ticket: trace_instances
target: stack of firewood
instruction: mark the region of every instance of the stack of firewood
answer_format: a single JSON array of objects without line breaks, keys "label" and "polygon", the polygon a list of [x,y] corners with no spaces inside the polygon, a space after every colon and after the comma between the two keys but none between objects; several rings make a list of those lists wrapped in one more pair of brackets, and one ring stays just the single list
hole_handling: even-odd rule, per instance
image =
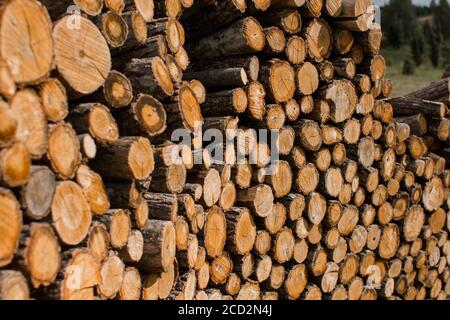
[{"label": "stack of firewood", "polygon": [[[444,299],[450,292],[449,188],[450,182],[448,138],[450,134],[448,79],[405,97],[389,99],[393,84],[385,78],[386,64],[379,52],[382,36],[369,0],[43,0],[0,0],[0,192],[0,299],[370,299]],[[222,132],[225,140],[209,148],[207,130]],[[180,128],[190,137],[190,143],[178,144]],[[259,129],[269,130],[269,140],[257,135]],[[218,148],[226,155],[223,162],[216,161]],[[276,136],[276,146],[269,141]]]}]

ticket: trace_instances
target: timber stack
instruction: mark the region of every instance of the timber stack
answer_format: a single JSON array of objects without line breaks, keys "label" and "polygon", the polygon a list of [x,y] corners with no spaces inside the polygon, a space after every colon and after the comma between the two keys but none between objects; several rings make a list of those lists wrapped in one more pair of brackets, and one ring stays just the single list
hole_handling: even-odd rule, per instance
[{"label": "timber stack", "polygon": [[[305,299],[309,300],[444,299],[450,294],[450,223],[449,204],[450,171],[448,78],[402,98],[390,98],[392,83],[385,78],[386,64],[379,52],[382,35],[370,0],[40,0],[0,0],[0,295],[0,299],[120,299],[124,300],[191,299]],[[225,137],[212,148],[203,142],[211,128]],[[189,143],[179,145],[180,129],[189,137]],[[276,144],[257,135],[264,128]],[[227,158],[216,162],[218,150]]]}]

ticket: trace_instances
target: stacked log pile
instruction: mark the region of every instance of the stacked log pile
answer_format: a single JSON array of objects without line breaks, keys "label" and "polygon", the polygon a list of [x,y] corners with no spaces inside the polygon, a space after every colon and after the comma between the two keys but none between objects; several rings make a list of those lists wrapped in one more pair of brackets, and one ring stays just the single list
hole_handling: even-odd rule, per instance
[{"label": "stacked log pile", "polygon": [[[450,292],[449,188],[450,181],[448,141],[450,130],[448,115],[448,79],[403,98],[388,99],[393,85],[385,76],[385,61],[379,53],[382,32],[375,23],[370,0],[97,0],[88,1],[10,0],[0,2],[0,190],[0,299],[200,299],[444,299]],[[215,155],[206,143],[208,129],[215,129],[234,142],[214,144],[226,154],[226,162],[214,162]],[[272,130],[268,137],[277,136],[276,146],[256,135],[259,129]],[[192,138],[189,144],[177,145],[180,127]],[[271,161],[272,153],[279,153],[279,160]]]}]

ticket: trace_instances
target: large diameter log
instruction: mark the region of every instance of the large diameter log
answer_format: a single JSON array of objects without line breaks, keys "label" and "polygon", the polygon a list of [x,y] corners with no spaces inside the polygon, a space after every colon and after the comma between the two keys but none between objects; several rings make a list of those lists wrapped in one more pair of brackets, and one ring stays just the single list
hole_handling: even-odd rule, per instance
[{"label": "large diameter log", "polygon": [[[33,0],[14,0],[16,1],[2,2],[2,7],[0,35],[1,39],[0,54],[9,66],[13,77],[16,82],[23,85],[30,84],[35,84],[43,80],[49,75],[53,62],[53,44],[51,32],[52,25],[46,8],[40,2]],[[12,34],[18,35],[13,39],[8,36]]]},{"label": "large diameter log", "polygon": [[17,128],[15,134],[15,140],[23,142],[27,147],[32,159],[39,159],[44,155],[47,148],[48,137],[46,120],[39,97],[32,89],[25,89],[17,92],[12,98],[10,102],[11,111],[13,112],[17,121]]},{"label": "large diameter log", "polygon": [[49,214],[52,201],[56,186],[56,181],[54,173],[47,167],[43,166],[32,166],[31,169],[30,176],[26,185],[21,189],[22,201],[22,205],[25,210],[25,214],[30,218],[34,220],[40,220],[44,218]]},{"label": "large diameter log", "polygon": [[133,179],[144,180],[148,178],[153,171],[154,167],[153,149],[148,139],[140,137],[124,137],[110,145],[102,145],[99,147],[98,154],[95,160],[92,164],[95,171],[105,177],[133,180]]},{"label": "large diameter log", "polygon": [[[73,96],[78,96],[92,93],[103,85],[111,68],[111,59],[108,46],[104,38],[96,26],[88,19],[77,15],[77,21],[79,21],[79,28],[73,28],[73,16],[68,15],[57,21],[53,29],[54,50],[56,66],[63,79],[70,88],[69,93]],[[79,41],[82,37],[86,41]]]},{"label": "large diameter log", "polygon": [[220,30],[203,38],[194,44],[188,46],[189,55],[193,57],[200,57],[209,59],[224,56],[248,54],[263,50],[265,43],[265,35],[261,26],[253,17],[247,17],[233,24],[224,30]]},{"label": "large diameter log", "polygon": [[22,226],[22,212],[20,208],[20,205],[11,191],[0,187],[0,241],[0,266],[2,267],[8,265],[12,260],[18,248],[20,235]]},{"label": "large diameter log", "polygon": [[175,257],[176,249],[175,230],[172,223],[169,221],[155,220],[149,220],[146,225],[141,231],[144,239],[144,245],[142,257],[138,264],[141,269],[150,272],[167,272],[174,261]]},{"label": "large diameter log", "polygon": [[92,218],[92,216],[89,205],[80,186],[74,182],[70,181],[59,182],[56,188],[51,208],[53,224],[61,240],[68,245],[75,245],[80,243],[85,238],[88,233]]},{"label": "large diameter log", "polygon": [[229,246],[231,246],[233,252],[240,255],[244,255],[249,253],[253,248],[256,238],[256,228],[251,215],[250,211],[246,208],[241,208],[233,207],[230,211],[226,213],[227,223],[227,241]]}]

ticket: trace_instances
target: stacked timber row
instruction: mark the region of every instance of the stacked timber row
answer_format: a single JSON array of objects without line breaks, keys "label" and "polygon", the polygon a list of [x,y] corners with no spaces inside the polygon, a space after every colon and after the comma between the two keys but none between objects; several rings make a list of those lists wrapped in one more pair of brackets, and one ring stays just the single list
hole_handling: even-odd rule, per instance
[{"label": "stacked timber row", "polygon": [[[382,31],[373,23],[374,13],[369,0],[125,0],[60,1],[13,0],[0,2],[0,45],[0,250],[0,299],[401,299],[444,299],[450,292],[449,188],[450,174],[446,164],[449,132],[446,101],[439,99],[442,85],[404,98],[388,99],[392,86],[385,76],[385,61],[379,53]],[[232,145],[221,145],[227,163],[212,162],[213,153],[201,139],[209,128],[236,138]],[[279,161],[269,159],[275,146],[256,135],[259,129],[277,130]],[[180,146],[170,139],[182,128],[192,139],[192,144]],[[438,140],[446,147],[434,150]],[[238,162],[238,153],[247,159]],[[9,34],[22,34],[17,40]]]}]

